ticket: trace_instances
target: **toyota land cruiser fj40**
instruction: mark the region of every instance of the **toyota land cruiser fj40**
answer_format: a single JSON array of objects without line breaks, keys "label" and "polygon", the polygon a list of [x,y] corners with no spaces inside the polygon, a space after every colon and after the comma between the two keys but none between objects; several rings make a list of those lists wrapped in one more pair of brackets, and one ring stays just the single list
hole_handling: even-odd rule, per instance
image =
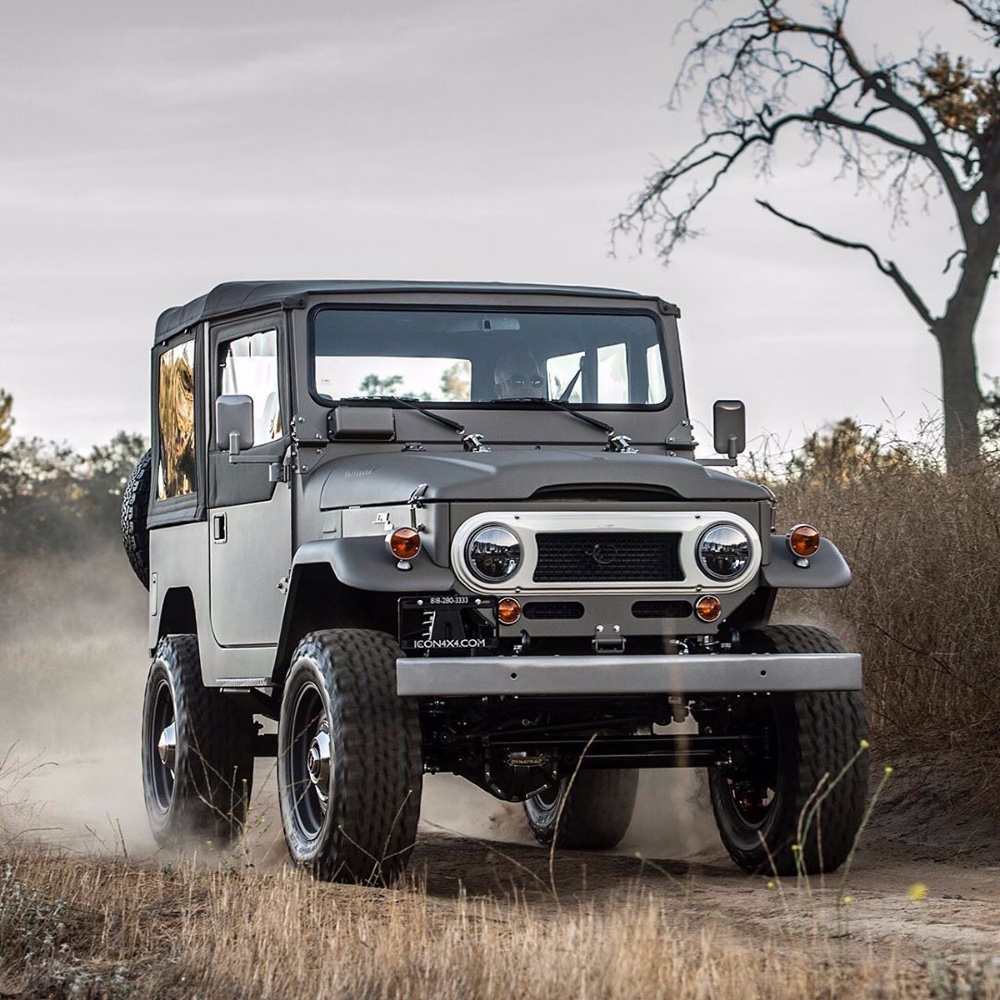
[{"label": "toyota land cruiser fj40", "polygon": [[[146,806],[155,837],[166,844],[189,832],[216,838],[237,837],[248,813],[255,756],[276,756],[281,819],[291,857],[321,878],[373,882],[399,874],[416,839],[423,773],[454,772],[504,800],[521,802],[537,840],[570,848],[612,848],[630,823],[640,768],[704,767],[721,839],[737,864],[751,872],[831,871],[846,859],[862,820],[867,779],[858,751],[866,735],[860,658],[822,628],[768,624],[778,589],[845,587],[851,574],[837,547],[807,524],[775,530],[775,501],[768,489],[707,466],[733,465],[745,439],[743,404],[727,399],[715,405],[715,459],[695,459],[674,304],[613,289],[529,285],[278,281],[226,284],[158,318],[152,356],[152,446],[124,491],[122,532],[130,561],[149,592],[150,669],[143,708],[142,767]],[[277,721],[277,734],[262,734],[256,717]]]}]

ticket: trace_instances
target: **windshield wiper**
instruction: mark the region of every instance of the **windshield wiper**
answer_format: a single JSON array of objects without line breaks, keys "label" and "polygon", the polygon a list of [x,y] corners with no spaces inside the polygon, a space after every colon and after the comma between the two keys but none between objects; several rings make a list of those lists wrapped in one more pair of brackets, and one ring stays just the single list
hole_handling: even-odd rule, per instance
[{"label": "windshield wiper", "polygon": [[515,397],[489,400],[491,404],[500,403],[538,404],[564,412],[586,423],[603,431],[608,439],[607,451],[623,453],[636,453],[637,449],[631,445],[631,440],[628,436],[617,433],[614,427],[596,418],[591,417],[577,410],[560,400],[555,400],[543,397]]},{"label": "windshield wiper", "polygon": [[412,397],[406,397],[387,395],[374,395],[372,396],[362,396],[342,397],[339,402],[352,402],[373,400],[377,401],[399,403],[416,411],[461,435],[465,450],[475,452],[491,452],[490,448],[486,445],[484,435],[468,432],[465,426],[458,422],[442,416],[421,405]]}]

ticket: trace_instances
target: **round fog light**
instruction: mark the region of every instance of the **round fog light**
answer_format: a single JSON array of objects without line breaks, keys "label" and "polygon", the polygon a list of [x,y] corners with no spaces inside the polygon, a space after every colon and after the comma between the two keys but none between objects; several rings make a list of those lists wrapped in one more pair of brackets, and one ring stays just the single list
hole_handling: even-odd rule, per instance
[{"label": "round fog light", "polygon": [[807,558],[815,554],[819,548],[821,537],[819,531],[814,527],[808,524],[799,524],[792,528],[788,536],[788,545],[793,554],[799,557]]},{"label": "round fog light", "polygon": [[722,603],[716,596],[703,596],[695,603],[695,612],[698,618],[706,622],[714,622],[719,618],[722,612]]},{"label": "round fog light", "polygon": [[389,539],[389,548],[393,555],[400,560],[411,560],[416,557],[421,548],[421,540],[418,532],[410,527],[402,527],[393,531]]},{"label": "round fog light", "polygon": [[521,618],[521,605],[515,598],[503,598],[498,602],[497,611],[498,617],[501,623],[508,625],[514,624]]}]

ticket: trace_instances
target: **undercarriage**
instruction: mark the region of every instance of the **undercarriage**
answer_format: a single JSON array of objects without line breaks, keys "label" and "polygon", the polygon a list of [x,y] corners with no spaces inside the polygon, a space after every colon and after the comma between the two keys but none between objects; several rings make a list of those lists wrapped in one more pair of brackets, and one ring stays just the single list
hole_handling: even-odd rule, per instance
[{"label": "undercarriage", "polygon": [[[774,749],[766,728],[755,722],[738,697],[715,696],[689,699],[676,696],[622,698],[611,701],[605,698],[500,698],[434,700],[422,706],[425,771],[458,773],[497,797],[519,802],[552,786],[578,769],[713,767],[744,774],[752,770],[766,770]],[[697,731],[678,731],[691,719]]]}]

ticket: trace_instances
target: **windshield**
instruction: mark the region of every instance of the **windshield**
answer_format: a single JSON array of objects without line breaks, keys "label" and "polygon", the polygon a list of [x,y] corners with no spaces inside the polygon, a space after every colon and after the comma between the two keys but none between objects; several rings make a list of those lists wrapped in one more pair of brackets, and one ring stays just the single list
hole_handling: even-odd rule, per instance
[{"label": "windshield", "polygon": [[573,313],[517,311],[453,311],[322,308],[313,319],[313,373],[315,390],[321,399],[397,396],[438,404],[483,404],[497,400],[548,399],[581,406],[660,407],[668,403],[668,384],[658,322],[650,313]]}]

